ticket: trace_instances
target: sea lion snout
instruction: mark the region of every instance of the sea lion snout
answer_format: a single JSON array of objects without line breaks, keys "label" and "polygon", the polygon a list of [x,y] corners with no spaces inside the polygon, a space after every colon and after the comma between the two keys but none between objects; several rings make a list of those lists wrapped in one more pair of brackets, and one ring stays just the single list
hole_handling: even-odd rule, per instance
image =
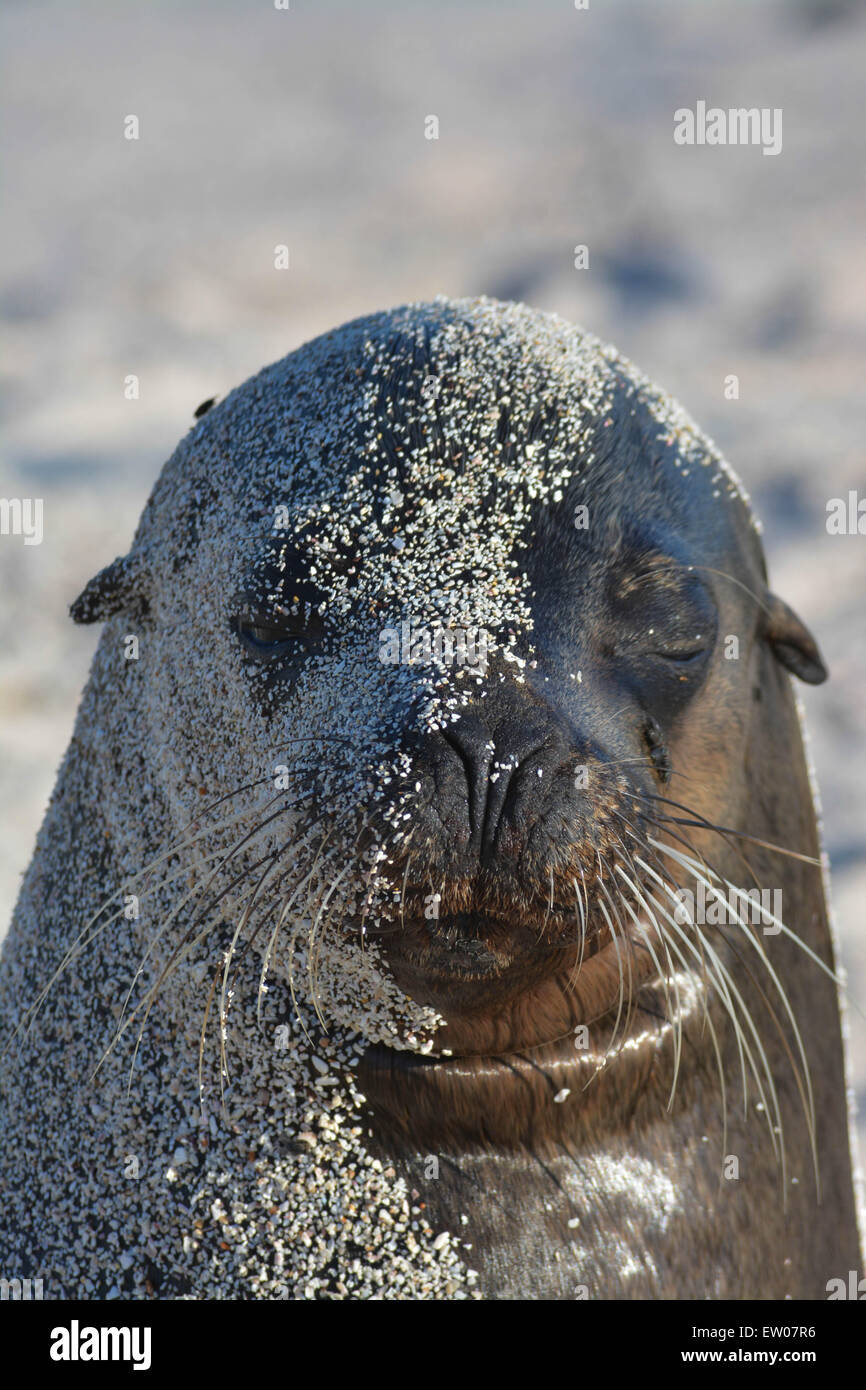
[{"label": "sea lion snout", "polygon": [[[576,874],[578,858],[589,872],[602,843],[603,808],[616,797],[604,750],[571,724],[555,704],[537,699],[532,691],[513,682],[499,682],[499,670],[458,716],[435,729],[406,737],[412,771],[407,783],[394,788],[394,802],[410,807],[412,835],[393,866],[401,881],[404,908],[435,892],[440,916],[477,913],[526,923],[550,911],[552,883],[566,864]],[[592,787],[587,786],[586,767],[593,765]],[[573,889],[567,893],[573,910]]]},{"label": "sea lion snout", "polygon": [[430,755],[436,781],[439,818],[453,837],[452,843],[480,867],[494,866],[499,855],[516,860],[525,851],[532,827],[537,823],[556,780],[564,776],[576,758],[566,733],[552,718],[536,713],[511,712],[499,722],[472,711],[464,715],[434,739]]},{"label": "sea lion snout", "polygon": [[[604,876],[624,834],[625,784],[619,765],[619,746],[593,736],[594,717],[588,703],[579,721],[529,683],[506,678],[495,664],[490,679],[456,719],[410,739],[412,777],[393,791],[394,806],[411,806],[411,833],[385,866],[394,895],[372,928],[400,985],[412,996],[444,1012],[453,1025],[457,1016],[499,1013],[533,991],[570,975],[580,955],[587,980],[592,958],[605,947],[610,937],[603,913],[587,913],[587,893]],[[657,775],[646,751],[644,778],[649,791]],[[635,727],[633,774],[641,752]],[[567,1027],[573,1008],[563,1008]]]}]

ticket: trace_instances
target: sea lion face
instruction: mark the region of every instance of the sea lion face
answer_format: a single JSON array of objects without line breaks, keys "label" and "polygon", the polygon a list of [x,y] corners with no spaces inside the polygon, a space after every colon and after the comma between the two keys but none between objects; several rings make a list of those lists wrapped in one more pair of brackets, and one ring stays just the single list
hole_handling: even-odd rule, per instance
[{"label": "sea lion face", "polygon": [[[756,665],[768,637],[794,660],[811,658],[800,632],[765,591],[760,551],[743,493],[720,457],[683,414],[611,350],[558,321],[512,305],[438,301],[347,326],[268,369],[202,418],[169,462],[114,586],[128,612],[132,591],[155,656],[148,667],[147,731],[176,825],[190,821],[202,794],[218,798],[244,786],[253,828],[237,862],[263,874],[263,896],[309,925],[310,939],[376,944],[401,990],[445,1020],[451,1050],[500,1050],[552,1037],[613,1007],[627,950],[633,972],[653,973],[638,892],[622,909],[623,874],[636,889],[635,838],[645,841],[656,797],[674,767],[689,766],[694,810],[719,821],[738,795],[738,766],[724,755],[746,731]],[[79,601],[79,616],[103,616],[111,583],[97,580]]]}]

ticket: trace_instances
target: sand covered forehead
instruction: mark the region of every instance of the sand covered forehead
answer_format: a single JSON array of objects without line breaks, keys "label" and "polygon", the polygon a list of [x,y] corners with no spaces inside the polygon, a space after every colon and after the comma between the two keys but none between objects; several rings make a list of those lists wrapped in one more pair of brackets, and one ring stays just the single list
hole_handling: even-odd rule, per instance
[{"label": "sand covered forehead", "polygon": [[[744,496],[736,477],[680,407],[610,348],[551,315],[488,300],[450,301],[444,299],[357,321],[310,343],[245,383],[201,420],[183,441],[155,490],[153,512],[178,565],[178,551],[191,552],[210,529],[224,531],[240,563],[254,560],[249,551],[272,528],[318,555],[318,579],[333,604],[350,586],[397,608],[408,602],[457,607],[474,585],[473,607],[492,621],[507,616],[507,586],[498,603],[486,604],[490,585],[502,588],[502,568],[511,569],[514,544],[533,503],[558,504],[573,476],[600,473],[598,454],[613,452],[604,432],[615,391],[634,400],[632,413],[646,418],[649,447],[677,468],[700,462],[711,471],[715,494]],[[139,542],[151,540],[152,520],[145,516]],[[346,562],[358,571],[346,578]]]},{"label": "sand covered forehead", "polygon": [[441,300],[358,321],[312,342],[242,386],[196,425],[167,466],[136,544],[152,551],[152,580],[168,621],[189,621],[198,641],[222,646],[213,652],[218,670],[239,666],[227,629],[244,593],[264,614],[316,614],[323,640],[281,700],[267,693],[275,737],[351,730],[352,737],[383,755],[409,717],[435,728],[445,708],[458,708],[479,683],[463,663],[381,661],[383,631],[409,620],[422,629],[483,630],[486,655],[531,646],[532,603],[524,562],[538,510],[564,507],[571,484],[609,473],[613,396],[627,394],[672,478],[694,467],[723,501],[745,500],[736,478],[680,408],[607,347],[554,317],[488,300]]}]

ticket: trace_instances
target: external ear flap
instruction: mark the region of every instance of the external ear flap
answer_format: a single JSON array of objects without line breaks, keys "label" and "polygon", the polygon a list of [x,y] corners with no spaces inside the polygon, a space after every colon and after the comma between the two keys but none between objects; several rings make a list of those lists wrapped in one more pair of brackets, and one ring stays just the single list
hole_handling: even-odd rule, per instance
[{"label": "external ear flap", "polygon": [[774,594],[767,595],[763,633],[775,656],[785,668],[805,682],[818,685],[827,679],[828,672],[814,638],[792,609]]},{"label": "external ear flap", "polygon": [[106,619],[116,613],[124,611],[141,615],[147,611],[148,604],[144,586],[144,562],[141,552],[132,552],[127,556],[119,557],[90,580],[83,591],[70,607],[70,613],[75,623],[88,624]]}]

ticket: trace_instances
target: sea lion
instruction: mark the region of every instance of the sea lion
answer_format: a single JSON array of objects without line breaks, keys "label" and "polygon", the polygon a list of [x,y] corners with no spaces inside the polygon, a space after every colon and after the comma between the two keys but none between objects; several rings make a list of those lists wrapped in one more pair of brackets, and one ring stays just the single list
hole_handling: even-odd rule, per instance
[{"label": "sea lion", "polygon": [[[838,1002],[813,800],[788,672],[817,683],[827,674],[812,636],[768,586],[757,528],[737,477],[681,410],[612,349],[552,316],[492,300],[437,300],[360,320],[307,344],[203,412],[160,475],[128,555],[99,573],[71,608],[77,622],[106,622],[81,709],[4,950],[0,986],[7,1049],[3,1074],[2,1269],[43,1280],[45,1296],[369,1298],[824,1298],[829,1280],[859,1267]],[[776,890],[755,912],[736,890]]]}]

